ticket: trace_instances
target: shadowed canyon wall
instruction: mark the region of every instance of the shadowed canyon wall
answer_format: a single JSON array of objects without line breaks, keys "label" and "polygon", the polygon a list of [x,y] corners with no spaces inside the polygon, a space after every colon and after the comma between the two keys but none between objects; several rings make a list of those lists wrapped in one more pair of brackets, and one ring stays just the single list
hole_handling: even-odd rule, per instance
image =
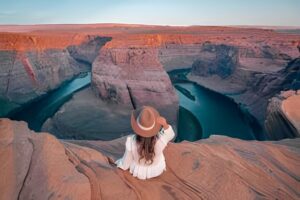
[{"label": "shadowed canyon wall", "polygon": [[[60,108],[57,113],[45,122],[43,129],[60,135],[63,133],[72,138],[81,138],[83,129],[79,126],[90,128],[91,136],[101,127],[106,132],[119,132],[111,138],[132,132],[126,120],[132,108],[145,104],[155,105],[168,119],[172,124],[176,125],[178,109],[178,100],[170,81],[165,71],[183,68],[193,68],[187,78],[208,88],[229,96],[246,108],[263,124],[265,119],[268,100],[283,90],[294,89],[299,89],[299,80],[295,58],[299,57],[300,36],[273,31],[253,28],[209,27],[168,27],[156,26],[99,24],[101,25],[75,25],[61,26],[57,25],[43,26],[26,26],[18,28],[19,33],[1,33],[1,45],[3,66],[0,79],[2,83],[0,91],[2,105],[11,105],[3,107],[13,109],[44,94],[48,91],[58,87],[64,82],[73,78],[82,71],[92,70],[92,77],[91,86],[80,91]],[[109,131],[109,127],[116,121],[121,121],[118,126]],[[10,111],[2,109],[2,116]],[[6,31],[12,27],[1,26]]]}]

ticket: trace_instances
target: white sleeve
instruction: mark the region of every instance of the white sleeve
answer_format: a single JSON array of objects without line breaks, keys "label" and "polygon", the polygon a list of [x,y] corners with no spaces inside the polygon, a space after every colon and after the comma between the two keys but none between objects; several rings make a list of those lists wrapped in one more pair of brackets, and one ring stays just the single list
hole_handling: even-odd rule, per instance
[{"label": "white sleeve", "polygon": [[122,158],[118,159],[115,163],[117,164],[117,167],[122,168],[120,169],[127,170],[129,168],[131,163],[133,159],[133,156],[131,151],[132,147],[131,149],[132,137],[130,136],[128,136],[126,142],[125,147],[126,145],[126,149],[124,154]]},{"label": "white sleeve", "polygon": [[159,138],[165,145],[174,138],[175,134],[171,125],[169,125],[169,127],[165,130],[161,131],[159,134]]}]

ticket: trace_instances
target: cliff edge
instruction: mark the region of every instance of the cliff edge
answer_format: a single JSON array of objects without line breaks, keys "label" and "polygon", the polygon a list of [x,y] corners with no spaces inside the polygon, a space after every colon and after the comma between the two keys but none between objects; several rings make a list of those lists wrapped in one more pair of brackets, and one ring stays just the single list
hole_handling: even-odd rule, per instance
[{"label": "cliff edge", "polygon": [[244,141],[222,136],[212,136],[211,138],[194,142],[170,143],[164,151],[168,170],[159,177],[145,181],[136,179],[130,175],[128,171],[123,171],[109,164],[108,158],[115,159],[121,157],[124,151],[125,137],[108,142],[98,141],[69,141],[59,140],[47,133],[36,133],[28,129],[26,123],[4,119],[0,119],[1,138],[0,143],[0,199],[94,199],[261,199],[300,199],[300,173],[299,169],[300,163],[300,139],[285,140],[276,143],[268,142]]}]

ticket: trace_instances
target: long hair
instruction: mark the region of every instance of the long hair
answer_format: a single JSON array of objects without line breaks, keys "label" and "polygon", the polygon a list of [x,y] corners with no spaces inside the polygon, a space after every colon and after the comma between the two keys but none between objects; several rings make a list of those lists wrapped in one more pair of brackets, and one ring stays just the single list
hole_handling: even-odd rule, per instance
[{"label": "long hair", "polygon": [[137,135],[136,134],[136,138],[138,149],[137,148],[138,152],[139,156],[140,156],[139,161],[139,163],[141,159],[145,158],[146,162],[146,164],[150,164],[149,165],[153,163],[153,159],[155,155],[154,148],[156,143],[157,137],[156,135],[151,137],[144,137]]}]

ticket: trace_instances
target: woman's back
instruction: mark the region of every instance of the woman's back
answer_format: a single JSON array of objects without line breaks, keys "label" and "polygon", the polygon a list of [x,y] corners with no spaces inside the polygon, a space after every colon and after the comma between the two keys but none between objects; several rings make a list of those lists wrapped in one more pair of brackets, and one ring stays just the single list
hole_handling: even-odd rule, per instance
[{"label": "woman's back", "polygon": [[145,158],[141,158],[139,151],[139,143],[136,135],[131,135],[127,137],[126,144],[126,150],[124,156],[116,162],[117,166],[122,169],[125,170],[129,169],[131,174],[135,177],[142,179],[146,179],[158,176],[166,169],[165,156],[164,158],[163,151],[166,146],[167,146],[168,142],[172,140],[175,135],[172,126],[169,126],[166,130],[162,130],[157,134],[154,149],[154,154],[152,162],[147,161]]}]

